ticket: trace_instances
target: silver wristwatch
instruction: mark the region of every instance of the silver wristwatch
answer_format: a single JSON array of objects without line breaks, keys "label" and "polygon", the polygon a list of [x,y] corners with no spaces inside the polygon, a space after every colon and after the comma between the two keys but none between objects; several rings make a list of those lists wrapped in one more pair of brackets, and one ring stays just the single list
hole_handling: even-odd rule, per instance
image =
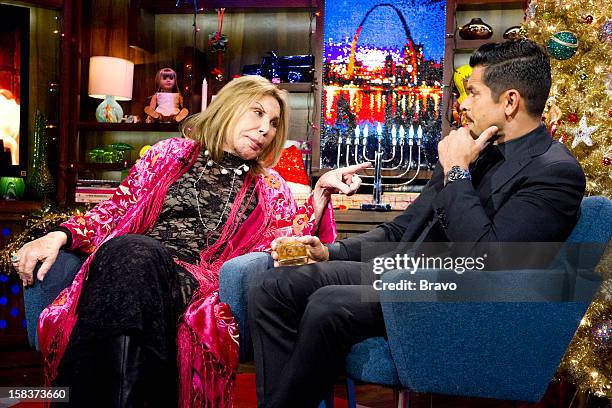
[{"label": "silver wristwatch", "polygon": [[451,183],[457,180],[466,179],[471,180],[471,175],[469,171],[469,170],[461,168],[460,166],[453,166],[450,170],[447,175],[447,183]]}]

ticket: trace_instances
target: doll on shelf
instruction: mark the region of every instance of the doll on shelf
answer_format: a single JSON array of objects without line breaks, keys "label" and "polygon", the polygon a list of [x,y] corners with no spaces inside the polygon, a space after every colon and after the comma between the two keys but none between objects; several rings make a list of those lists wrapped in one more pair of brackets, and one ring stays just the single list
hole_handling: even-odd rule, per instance
[{"label": "doll on shelf", "polygon": [[144,108],[145,113],[148,115],[147,120],[148,123],[155,121],[168,122],[174,121],[179,122],[183,120],[188,115],[189,111],[183,107],[183,100],[178,87],[176,77],[176,72],[170,68],[162,68],[157,74],[155,79],[157,87],[157,91],[152,97],[149,105]]}]

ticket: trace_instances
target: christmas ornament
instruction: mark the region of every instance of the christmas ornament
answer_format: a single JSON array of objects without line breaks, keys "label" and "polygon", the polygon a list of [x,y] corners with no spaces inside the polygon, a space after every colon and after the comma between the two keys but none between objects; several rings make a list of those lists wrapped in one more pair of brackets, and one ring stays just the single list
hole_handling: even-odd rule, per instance
[{"label": "christmas ornament", "polygon": [[612,19],[607,19],[602,25],[599,30],[598,37],[600,41],[608,44],[612,44]]},{"label": "christmas ornament", "polygon": [[547,45],[547,49],[552,57],[559,60],[565,60],[571,58],[575,54],[578,47],[578,40],[575,34],[569,31],[560,31],[549,38]]},{"label": "christmas ornament", "polygon": [[562,133],[558,140],[560,143],[565,144],[567,140],[567,136],[564,132],[563,135]]},{"label": "christmas ornament", "polygon": [[584,81],[588,79],[588,75],[584,72],[582,72],[581,74],[580,72],[580,76],[579,74],[580,79]]},{"label": "christmas ornament", "polygon": [[583,115],[580,121],[580,125],[569,130],[574,136],[574,139],[572,143],[572,148],[576,148],[581,142],[590,147],[594,144],[591,138],[592,134],[600,127],[598,126],[587,126],[587,120],[586,115]]},{"label": "christmas ornament", "polygon": [[593,16],[589,14],[584,14],[586,15],[582,15],[581,17],[584,23],[591,24],[593,21]]},{"label": "christmas ornament", "polygon": [[548,12],[544,12],[542,15],[542,20],[547,21],[549,21],[551,17],[551,14]]},{"label": "christmas ornament", "polygon": [[578,122],[578,118],[577,114],[573,113],[572,113],[568,115],[568,122],[572,123],[576,123]]},{"label": "christmas ornament", "polygon": [[603,165],[605,166],[609,166],[612,161],[612,159],[609,157],[603,157],[602,162]]},{"label": "christmas ornament", "polygon": [[609,117],[612,117],[612,110],[611,108],[608,112]]},{"label": "christmas ornament", "polygon": [[596,325],[593,329],[593,336],[596,344],[601,347],[607,347],[612,345],[612,320],[606,320]]},{"label": "christmas ornament", "polygon": [[208,37],[209,39],[208,44],[212,52],[225,52],[227,48],[228,41],[228,37],[217,31],[212,33]]}]

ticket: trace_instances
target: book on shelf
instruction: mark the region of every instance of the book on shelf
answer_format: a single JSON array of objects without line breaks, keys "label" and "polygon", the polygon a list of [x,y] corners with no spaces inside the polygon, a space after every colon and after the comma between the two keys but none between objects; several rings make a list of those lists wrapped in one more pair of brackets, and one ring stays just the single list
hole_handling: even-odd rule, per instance
[{"label": "book on shelf", "polygon": [[77,181],[75,191],[75,202],[82,203],[97,203],[111,198],[120,183],[119,181],[113,180],[103,180],[81,179]]}]

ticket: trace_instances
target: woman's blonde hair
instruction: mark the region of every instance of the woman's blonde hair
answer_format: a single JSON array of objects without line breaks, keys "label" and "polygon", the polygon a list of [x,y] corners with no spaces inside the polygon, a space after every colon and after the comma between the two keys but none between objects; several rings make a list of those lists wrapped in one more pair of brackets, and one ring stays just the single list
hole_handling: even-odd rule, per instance
[{"label": "woman's blonde hair", "polygon": [[183,136],[196,140],[209,151],[212,160],[218,161],[222,159],[224,142],[228,140],[240,117],[247,112],[252,103],[266,96],[273,96],[280,105],[280,113],[275,137],[256,159],[257,164],[250,167],[252,174],[265,174],[265,169],[274,166],[280,158],[287,136],[289,108],[286,99],[286,91],[279,89],[267,79],[259,76],[244,76],[234,79],[224,86],[205,110],[188,118],[181,126]]}]

